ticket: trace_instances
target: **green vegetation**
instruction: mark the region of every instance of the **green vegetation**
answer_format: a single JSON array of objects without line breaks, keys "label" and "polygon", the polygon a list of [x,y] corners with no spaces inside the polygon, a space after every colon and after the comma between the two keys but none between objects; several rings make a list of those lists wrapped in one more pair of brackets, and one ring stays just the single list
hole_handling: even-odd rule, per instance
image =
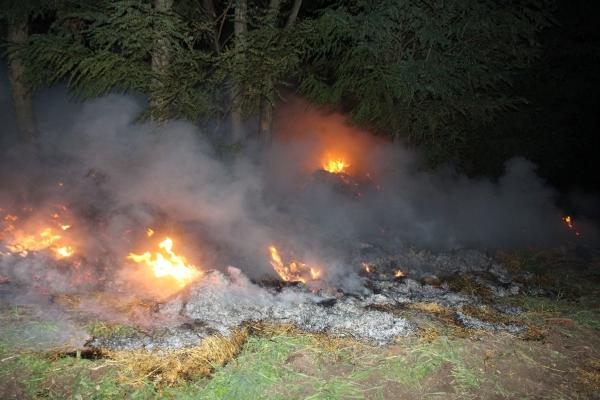
[{"label": "green vegetation", "polygon": [[[63,81],[80,97],[93,97],[116,91],[146,94],[150,100],[145,115],[161,122],[170,118],[182,118],[201,123],[230,120],[230,129],[237,130],[243,118],[259,115],[258,133],[268,139],[273,110],[280,100],[282,91],[300,93],[316,103],[348,112],[355,121],[389,136],[403,138],[449,154],[457,143],[465,141],[469,132],[491,122],[497,117],[525,102],[522,95],[509,88],[513,77],[528,68],[539,54],[538,33],[550,24],[551,0],[509,2],[490,0],[469,0],[460,2],[369,0],[302,2],[238,0],[234,2],[142,0],[85,1],[48,3],[40,13],[35,2],[19,8],[19,17],[27,23],[38,17],[35,34],[8,42],[8,54],[26,66],[21,73],[31,89]],[[0,17],[12,22],[14,12],[4,11]]]},{"label": "green vegetation", "polygon": [[132,326],[128,325],[121,324],[109,323],[102,321],[96,320],[88,323],[87,328],[88,333],[93,336],[98,337],[106,337],[106,338],[122,336],[128,336],[136,333],[136,328]]},{"label": "green vegetation", "polygon": [[527,312],[530,319],[540,322],[548,319],[557,318],[567,318],[582,326],[600,330],[600,299],[591,297],[580,298],[577,302],[563,299],[552,299],[544,297],[538,297],[522,296],[517,302],[523,306]]}]

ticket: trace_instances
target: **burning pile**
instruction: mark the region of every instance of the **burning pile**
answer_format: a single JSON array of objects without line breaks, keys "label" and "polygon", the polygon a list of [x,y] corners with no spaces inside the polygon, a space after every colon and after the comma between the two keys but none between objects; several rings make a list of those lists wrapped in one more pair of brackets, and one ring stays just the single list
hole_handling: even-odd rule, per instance
[{"label": "burning pile", "polygon": [[[173,240],[169,237],[167,237],[158,244],[158,251],[153,254],[147,251],[142,254],[129,253],[127,259],[139,264],[143,265],[151,270],[156,278],[173,280],[178,287],[182,288],[202,275],[198,268],[192,265],[188,264],[186,258],[176,254],[173,250]],[[148,233],[153,232],[151,229]]]},{"label": "burning pile", "polygon": [[23,210],[26,217],[20,217],[14,214],[7,213],[3,217],[0,223],[0,241],[4,242],[4,247],[7,252],[11,254],[23,257],[27,256],[31,252],[38,252],[45,251],[50,253],[54,258],[59,259],[71,257],[74,253],[73,243],[68,237],[68,232],[72,227],[71,223],[65,223],[63,214],[67,214],[68,210],[63,205],[54,207],[57,208],[48,217],[43,214],[39,215],[26,215],[32,212],[31,208]]},{"label": "burning pile", "polygon": [[276,247],[271,245],[269,248],[271,259],[270,263],[275,271],[284,282],[298,282],[305,283],[308,281],[320,279],[321,274],[320,269],[313,267],[301,262],[295,261],[291,261],[286,264],[283,262]]},{"label": "burning pile", "polygon": [[346,163],[343,159],[326,159],[328,160],[324,162],[322,166],[323,170],[333,174],[347,173],[347,171],[350,166],[350,165]]}]

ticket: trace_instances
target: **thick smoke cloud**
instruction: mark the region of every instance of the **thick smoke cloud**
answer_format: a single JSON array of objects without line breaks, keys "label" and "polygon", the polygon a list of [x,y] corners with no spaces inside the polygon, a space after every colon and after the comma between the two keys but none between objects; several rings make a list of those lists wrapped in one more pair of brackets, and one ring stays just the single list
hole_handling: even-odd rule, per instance
[{"label": "thick smoke cloud", "polygon": [[[64,93],[53,91],[42,96],[38,108],[43,135],[36,153],[17,145],[5,147],[0,176],[0,207],[10,209],[21,203],[39,207],[52,201],[61,202],[77,212],[81,244],[91,259],[110,261],[111,267],[126,271],[120,265],[129,251],[144,251],[144,231],[149,227],[176,237],[188,258],[204,268],[223,268],[233,264],[254,278],[274,273],[269,264],[267,248],[272,243],[301,260],[324,267],[328,279],[340,279],[360,267],[351,263],[355,250],[366,243],[395,253],[412,246],[437,250],[470,247],[490,249],[555,245],[572,239],[572,233],[565,228],[555,203],[556,193],[535,174],[535,166],[523,158],[507,161],[505,174],[496,182],[465,177],[448,168],[428,173],[419,168],[419,154],[349,126],[341,115],[321,113],[298,100],[279,110],[273,146],[265,151],[248,151],[225,161],[197,128],[181,121],[159,126],[135,121],[142,107],[135,98],[113,95],[81,104],[66,103]],[[318,172],[325,157],[344,157],[349,161],[349,186],[334,176]]]}]

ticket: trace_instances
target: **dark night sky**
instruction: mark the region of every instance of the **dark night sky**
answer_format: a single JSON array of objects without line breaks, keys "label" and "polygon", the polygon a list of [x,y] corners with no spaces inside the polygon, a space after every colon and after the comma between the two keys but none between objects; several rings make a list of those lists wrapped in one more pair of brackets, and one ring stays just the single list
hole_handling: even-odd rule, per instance
[{"label": "dark night sky", "polygon": [[[600,59],[600,32],[597,20],[600,10],[600,3],[586,0],[568,1],[559,1],[559,7],[556,14],[557,26],[547,30],[543,36],[544,52],[542,59],[533,70],[516,81],[514,89],[530,100],[530,105],[508,115],[499,121],[492,132],[482,134],[480,146],[473,148],[474,169],[484,173],[488,167],[496,168],[506,158],[512,155],[523,155],[538,164],[540,174],[563,192],[568,192],[577,188],[596,193],[600,191],[600,158],[597,153],[600,148],[600,79],[598,66]],[[486,161],[486,157],[497,159],[495,163]]]}]

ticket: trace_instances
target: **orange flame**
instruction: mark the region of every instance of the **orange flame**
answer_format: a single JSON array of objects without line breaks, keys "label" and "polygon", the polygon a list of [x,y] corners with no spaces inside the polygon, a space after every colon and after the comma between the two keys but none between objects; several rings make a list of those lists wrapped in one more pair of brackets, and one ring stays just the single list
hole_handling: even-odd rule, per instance
[{"label": "orange flame", "polygon": [[63,246],[55,249],[55,251],[58,257],[61,258],[65,258],[69,257],[74,254],[74,251],[72,247],[67,245],[68,246]]},{"label": "orange flame", "polygon": [[187,264],[185,257],[177,255],[173,250],[173,240],[168,237],[158,244],[159,251],[154,253],[146,252],[140,255],[131,253],[126,258],[136,263],[140,263],[150,267],[156,278],[173,278],[180,288],[185,286],[203,274],[195,266]]},{"label": "orange flame", "polygon": [[400,278],[405,276],[404,272],[400,270],[398,270],[394,273],[394,277],[396,278]]},{"label": "orange flame", "polygon": [[567,216],[563,216],[562,219],[563,221],[570,230],[574,231],[574,232],[576,236],[580,236],[580,233],[575,227],[573,219],[570,215],[565,215]]},{"label": "orange flame", "polygon": [[276,247],[271,245],[269,246],[269,250],[271,257],[271,265],[283,281],[300,282],[305,283],[309,280],[316,280],[320,278],[321,272],[319,269],[311,267],[303,263],[295,261],[291,261],[288,265],[284,264],[280,255]]},{"label": "orange flame", "polygon": [[374,272],[373,271],[373,268],[371,264],[364,262],[362,264],[364,268],[365,272],[370,273]]},{"label": "orange flame", "polygon": [[50,226],[43,226],[41,229],[36,221],[28,220],[23,227],[19,227],[15,226],[19,220],[19,217],[9,214],[2,219],[2,228],[0,231],[0,239],[5,242],[4,246],[10,253],[25,257],[31,252],[50,250],[52,255],[56,258],[60,259],[72,256],[75,252],[72,246],[66,243],[66,240],[63,235],[59,233],[59,229],[66,232],[72,225],[62,224],[58,222],[60,215],[55,213],[50,216],[54,221],[49,223],[56,225],[56,229]]},{"label": "orange flame", "polygon": [[322,166],[325,171],[336,174],[341,173],[346,173],[347,169],[351,166],[342,159],[328,159]]}]

